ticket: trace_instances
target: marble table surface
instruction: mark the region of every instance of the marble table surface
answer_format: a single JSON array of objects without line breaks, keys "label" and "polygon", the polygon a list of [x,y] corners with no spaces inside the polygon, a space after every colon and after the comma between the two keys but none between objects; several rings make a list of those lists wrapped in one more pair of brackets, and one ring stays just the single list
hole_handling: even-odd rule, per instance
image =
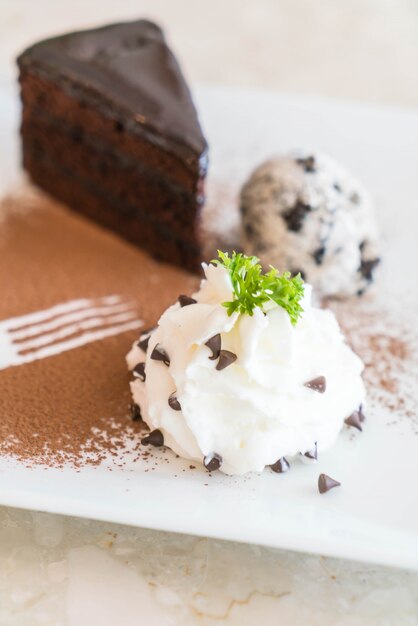
[{"label": "marble table surface", "polygon": [[415,626],[418,622],[418,574],[374,566],[247,545],[153,531],[42,513],[0,508],[0,625],[27,626],[50,625],[89,626],[93,624],[133,626],[206,626],[218,624],[248,626],[259,623],[264,626],[309,624],[313,626]]},{"label": "marble table surface", "polygon": [[[263,624],[357,626],[418,625],[418,573],[246,545],[165,533],[55,515],[0,507],[0,626],[63,626],[158,625]],[[192,79],[321,94],[408,105],[418,105],[418,50],[418,4],[413,0],[315,0],[261,0],[197,1],[183,0],[102,1],[0,0],[0,76],[11,77],[15,53],[32,40],[60,31],[105,21],[143,15],[156,18],[166,27]]]}]

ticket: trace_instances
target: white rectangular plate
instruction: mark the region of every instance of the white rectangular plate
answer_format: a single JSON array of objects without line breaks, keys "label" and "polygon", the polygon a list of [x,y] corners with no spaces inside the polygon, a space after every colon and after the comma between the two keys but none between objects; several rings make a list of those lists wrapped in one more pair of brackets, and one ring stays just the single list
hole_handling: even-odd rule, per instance
[{"label": "white rectangular plate", "polygon": [[[294,465],[289,473],[280,477],[267,470],[263,474],[237,478],[214,474],[211,478],[202,469],[188,470],[188,463],[175,458],[146,473],[143,462],[129,463],[110,472],[111,460],[97,468],[86,467],[77,472],[69,466],[59,469],[29,468],[11,459],[0,458],[0,503],[20,507],[260,544],[418,569],[418,427],[404,418],[389,427],[387,423],[397,417],[378,405],[369,413],[363,434],[356,436],[344,431],[333,449],[323,455],[316,466]],[[375,196],[379,219],[385,238],[385,270],[381,285],[382,298],[396,303],[399,294],[408,289],[416,311],[418,251],[416,244],[418,229],[417,165],[418,161],[418,112],[385,108],[280,94],[205,87],[196,90],[202,119],[211,146],[209,192],[213,203],[223,186],[228,189],[228,202],[249,171],[263,158],[280,151],[302,146],[328,152],[359,176]],[[18,154],[18,101],[13,89],[0,85],[0,193],[19,179]],[[316,484],[318,474],[323,471],[339,479],[343,486],[323,496],[318,495]]]}]

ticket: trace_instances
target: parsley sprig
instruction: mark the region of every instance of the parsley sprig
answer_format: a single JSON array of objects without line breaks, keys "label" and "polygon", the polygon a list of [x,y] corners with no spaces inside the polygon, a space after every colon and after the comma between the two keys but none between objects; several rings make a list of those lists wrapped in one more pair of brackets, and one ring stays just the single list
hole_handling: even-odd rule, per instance
[{"label": "parsley sprig", "polygon": [[247,256],[241,253],[232,252],[231,256],[226,252],[218,251],[218,258],[210,262],[214,264],[226,268],[230,275],[234,293],[232,301],[222,303],[228,309],[228,315],[232,315],[235,311],[252,316],[256,307],[262,308],[268,303],[274,303],[286,310],[289,315],[292,325],[296,324],[303,310],[300,304],[304,291],[304,284],[300,274],[292,277],[290,272],[279,273],[279,271],[271,266],[268,272],[264,273],[257,257],[253,256]]}]

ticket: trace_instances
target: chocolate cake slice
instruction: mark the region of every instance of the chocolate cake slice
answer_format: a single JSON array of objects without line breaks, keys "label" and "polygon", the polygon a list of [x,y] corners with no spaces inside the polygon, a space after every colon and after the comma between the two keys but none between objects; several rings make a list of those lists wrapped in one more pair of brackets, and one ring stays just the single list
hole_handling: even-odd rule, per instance
[{"label": "chocolate cake slice", "polygon": [[71,207],[146,249],[156,258],[197,271],[202,257],[198,233],[199,214],[203,201],[203,188],[207,159],[207,146],[189,90],[178,64],[158,26],[145,19],[64,35],[38,43],[23,52],[18,59],[23,108],[21,132],[23,148],[23,165],[36,184]]}]

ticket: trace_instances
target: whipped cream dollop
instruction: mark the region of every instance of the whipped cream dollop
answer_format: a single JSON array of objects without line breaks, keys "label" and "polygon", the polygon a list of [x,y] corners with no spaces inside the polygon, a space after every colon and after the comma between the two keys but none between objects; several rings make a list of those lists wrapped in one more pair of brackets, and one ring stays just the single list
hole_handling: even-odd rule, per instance
[{"label": "whipped cream dollop", "polygon": [[365,389],[362,379],[363,363],[347,344],[333,313],[311,306],[311,288],[306,283],[302,304],[304,311],[294,327],[286,310],[272,302],[263,310],[256,307],[252,316],[235,312],[230,316],[222,303],[233,300],[233,288],[228,270],[224,266],[204,265],[205,278],[192,298],[183,298],[164,312],[156,328],[149,334],[144,334],[127,355],[128,367],[137,375],[131,383],[132,399],[140,408],[142,418],[152,431],[157,430],[162,433],[165,444],[182,457],[204,463],[210,469],[219,469],[228,474],[241,474],[251,471],[260,471],[278,461],[316,448],[320,452],[334,443],[346,419],[365,401]]}]

